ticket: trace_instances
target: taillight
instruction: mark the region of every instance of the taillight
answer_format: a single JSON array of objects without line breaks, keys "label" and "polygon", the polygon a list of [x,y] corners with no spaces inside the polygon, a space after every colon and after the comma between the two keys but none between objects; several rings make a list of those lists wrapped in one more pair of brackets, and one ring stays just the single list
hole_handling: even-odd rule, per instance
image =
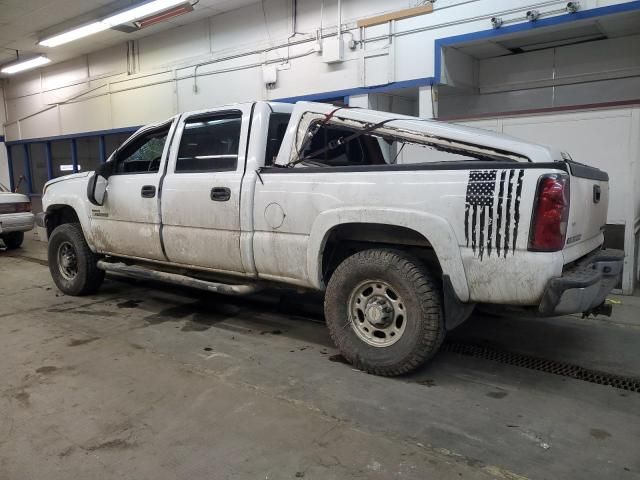
[{"label": "taillight", "polygon": [[550,252],[562,250],[564,246],[568,222],[570,200],[568,176],[552,174],[540,178],[534,210],[529,246],[529,250]]},{"label": "taillight", "polygon": [[0,204],[0,214],[10,214],[15,213],[30,212],[32,208],[30,202],[19,202],[21,203],[16,203]]},{"label": "taillight", "polygon": [[26,212],[31,212],[32,208],[31,203],[29,202],[23,202],[15,204],[17,213]]}]

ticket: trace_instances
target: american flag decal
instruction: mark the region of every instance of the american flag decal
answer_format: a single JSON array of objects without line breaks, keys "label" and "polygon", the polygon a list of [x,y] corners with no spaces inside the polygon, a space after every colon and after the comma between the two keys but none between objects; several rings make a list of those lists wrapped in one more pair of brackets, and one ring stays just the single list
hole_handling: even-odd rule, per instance
[{"label": "american flag decal", "polygon": [[471,245],[474,254],[483,260],[485,253],[489,256],[495,251],[495,255],[506,257],[508,253],[514,254],[517,240],[520,217],[520,203],[524,173],[524,169],[511,169],[507,170],[472,170],[469,175],[466,193],[465,206],[465,239],[467,247]]}]

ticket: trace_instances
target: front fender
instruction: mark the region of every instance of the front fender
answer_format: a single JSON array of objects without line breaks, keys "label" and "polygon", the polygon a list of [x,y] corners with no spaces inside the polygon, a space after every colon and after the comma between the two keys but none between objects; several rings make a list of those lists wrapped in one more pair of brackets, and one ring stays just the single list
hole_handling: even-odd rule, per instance
[{"label": "front fender", "polygon": [[86,198],[86,192],[88,177],[64,179],[65,180],[48,186],[42,199],[43,205],[43,210],[47,213],[59,206],[67,206],[74,209],[77,215],[86,240],[92,251],[95,251],[94,243],[92,233],[90,226],[91,206]]},{"label": "front fender", "polygon": [[469,289],[456,236],[451,226],[444,218],[421,211],[387,208],[341,208],[327,211],[319,215],[313,224],[309,239],[307,257],[307,266],[310,280],[316,288],[323,288],[322,269],[322,253],[331,230],[338,225],[350,223],[370,223],[383,224],[408,228],[417,232],[427,239],[433,248],[443,270],[443,275],[448,275],[454,290],[461,302],[469,301]]}]

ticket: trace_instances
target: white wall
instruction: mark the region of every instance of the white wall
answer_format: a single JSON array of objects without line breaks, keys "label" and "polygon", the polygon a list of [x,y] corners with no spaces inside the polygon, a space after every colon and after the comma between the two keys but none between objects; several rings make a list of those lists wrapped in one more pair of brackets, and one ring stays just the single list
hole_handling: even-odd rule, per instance
[{"label": "white wall", "polygon": [[[491,28],[488,20],[496,14],[505,19],[522,17],[522,13],[536,5],[541,12],[557,12],[564,2],[481,0],[438,0],[433,13],[362,30],[355,28],[355,20],[384,12],[415,6],[418,0],[352,0],[343,2],[344,43],[362,36],[370,42],[352,51],[346,48],[345,62],[328,66],[313,49],[317,32],[322,21],[324,35],[336,33],[337,1],[325,0],[324,16],[320,18],[320,2],[316,0],[300,0],[297,33],[290,41],[304,43],[286,48],[287,40],[291,33],[290,2],[286,0],[265,0],[266,26],[259,3],[137,40],[139,72],[127,73],[126,48],[122,45],[9,79],[5,83],[8,120],[6,135],[9,140],[23,139],[137,125],[161,119],[181,111],[232,102],[260,99],[272,99],[429,77],[434,75],[434,39]],[[278,81],[274,89],[267,90],[262,81],[261,66],[265,62],[279,65]],[[581,9],[587,9],[624,1],[581,0]],[[197,68],[196,89],[193,84],[196,65],[203,62],[214,62]]]}]

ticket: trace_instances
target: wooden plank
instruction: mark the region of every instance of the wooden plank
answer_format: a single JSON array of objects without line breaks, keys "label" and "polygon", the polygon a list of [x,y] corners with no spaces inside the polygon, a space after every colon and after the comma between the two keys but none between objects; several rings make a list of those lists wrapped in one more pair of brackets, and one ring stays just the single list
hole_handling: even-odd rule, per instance
[{"label": "wooden plank", "polygon": [[405,9],[390,13],[364,19],[359,20],[357,24],[359,28],[383,24],[395,20],[400,20],[420,15],[432,13],[433,11],[433,5],[431,4]]}]

